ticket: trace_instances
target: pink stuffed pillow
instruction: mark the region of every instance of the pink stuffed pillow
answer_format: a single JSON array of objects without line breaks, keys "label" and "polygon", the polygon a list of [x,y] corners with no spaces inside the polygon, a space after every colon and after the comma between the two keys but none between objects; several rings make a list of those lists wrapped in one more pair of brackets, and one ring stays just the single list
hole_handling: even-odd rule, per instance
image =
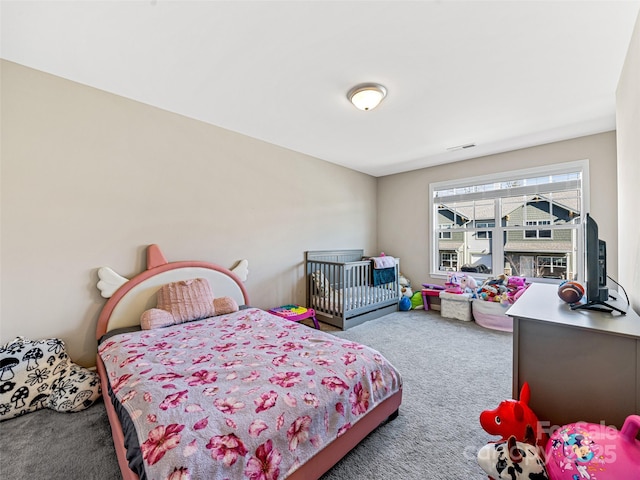
[{"label": "pink stuffed pillow", "polygon": [[157,304],[156,308],[168,311],[172,314],[176,323],[181,323],[186,321],[209,317],[215,315],[215,310],[213,304],[214,296],[210,285],[206,279],[202,278],[195,278],[197,279],[184,280],[171,283],[165,285],[157,292]]},{"label": "pink stuffed pillow", "polygon": [[236,312],[240,309],[237,303],[232,297],[219,297],[214,300],[215,315],[222,315]]},{"label": "pink stuffed pillow", "polygon": [[143,312],[140,323],[143,329],[152,329],[228,313],[238,311],[238,305],[232,297],[223,297],[215,299],[210,285],[206,279],[200,278],[187,280],[179,281],[163,285],[157,293],[157,307]]}]

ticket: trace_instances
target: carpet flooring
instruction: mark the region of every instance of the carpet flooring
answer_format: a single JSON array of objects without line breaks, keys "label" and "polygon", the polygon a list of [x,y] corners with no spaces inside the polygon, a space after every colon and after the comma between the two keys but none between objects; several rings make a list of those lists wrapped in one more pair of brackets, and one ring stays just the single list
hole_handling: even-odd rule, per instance
[{"label": "carpet flooring", "polygon": [[[366,344],[377,349],[398,368],[403,378],[403,403],[398,417],[375,430],[324,476],[321,480],[375,480],[379,479],[436,480],[442,479],[481,480],[487,478],[475,461],[477,450],[493,438],[481,429],[478,419],[481,410],[495,407],[501,400],[511,397],[512,355],[512,335],[507,333],[484,329],[474,323],[441,318],[439,314],[418,310],[391,314],[345,331],[330,332],[340,337]],[[15,479],[68,479],[107,480],[121,478],[103,403],[98,403],[83,412],[64,414],[45,409],[0,423],[0,478]]]}]

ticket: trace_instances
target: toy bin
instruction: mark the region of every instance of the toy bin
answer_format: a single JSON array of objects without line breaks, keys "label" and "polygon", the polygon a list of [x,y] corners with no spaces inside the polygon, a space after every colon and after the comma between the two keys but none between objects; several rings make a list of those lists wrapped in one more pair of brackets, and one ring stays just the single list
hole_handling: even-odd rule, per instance
[{"label": "toy bin", "polygon": [[442,291],[439,295],[441,303],[441,316],[447,318],[451,318],[466,321],[471,321],[473,318],[471,308],[471,294],[464,293],[462,294],[458,294]]},{"label": "toy bin", "polygon": [[510,305],[504,305],[498,302],[492,302],[479,299],[474,299],[472,303],[472,308],[473,316],[477,324],[486,328],[509,332],[513,332],[513,319],[505,313]]}]

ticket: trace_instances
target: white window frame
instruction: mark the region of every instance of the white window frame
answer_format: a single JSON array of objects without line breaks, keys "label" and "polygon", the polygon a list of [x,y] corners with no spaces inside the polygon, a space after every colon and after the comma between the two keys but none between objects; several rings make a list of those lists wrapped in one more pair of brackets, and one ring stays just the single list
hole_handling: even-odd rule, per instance
[{"label": "white window frame", "polygon": [[[537,265],[540,266],[540,259],[544,259],[548,258],[550,261],[549,265],[551,269],[556,268],[567,268],[567,261],[566,256],[552,255],[540,255],[536,257],[537,259]],[[557,259],[558,260],[559,260],[565,264],[560,265],[556,264]]]},{"label": "white window frame", "polygon": [[[430,216],[429,220],[430,238],[430,275],[435,278],[446,278],[446,274],[439,270],[438,239],[436,234],[438,227],[436,222],[438,209],[441,199],[434,199],[434,192],[443,190],[461,188],[527,178],[534,178],[544,176],[560,175],[564,173],[580,172],[582,179],[581,186],[582,192],[580,209],[581,223],[583,223],[586,215],[590,210],[589,173],[589,159],[579,160],[531,168],[499,172],[485,175],[432,183],[429,186],[429,208]],[[492,253],[492,276],[501,273],[504,256],[504,246],[501,241],[497,241],[505,230],[500,224],[491,229],[495,247]],[[576,234],[578,282],[584,282],[584,239],[582,234]],[[495,198],[496,195],[489,192],[486,198]],[[475,230],[461,228],[460,231],[471,232]],[[546,282],[544,278],[536,278],[535,281]],[[496,212],[495,218],[500,218],[500,213]],[[524,229],[525,225],[517,228]],[[489,230],[483,227],[483,231]]]},{"label": "white window frame", "polygon": [[443,255],[447,255],[451,256],[451,258],[448,263],[455,263],[456,266],[458,263],[458,256],[457,252],[442,252],[444,253],[439,253],[438,258],[439,256],[438,261],[441,266],[442,264],[441,260]]}]

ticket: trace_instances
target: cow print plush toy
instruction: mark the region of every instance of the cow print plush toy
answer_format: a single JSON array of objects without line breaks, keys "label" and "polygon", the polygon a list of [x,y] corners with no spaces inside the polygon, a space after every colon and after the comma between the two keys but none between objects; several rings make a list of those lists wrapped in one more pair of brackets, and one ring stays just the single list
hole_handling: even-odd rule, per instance
[{"label": "cow print plush toy", "polygon": [[525,442],[518,442],[513,434],[505,441],[487,444],[479,450],[477,459],[480,466],[489,476],[493,480],[549,480],[544,458],[536,444],[533,429],[528,425]]}]

